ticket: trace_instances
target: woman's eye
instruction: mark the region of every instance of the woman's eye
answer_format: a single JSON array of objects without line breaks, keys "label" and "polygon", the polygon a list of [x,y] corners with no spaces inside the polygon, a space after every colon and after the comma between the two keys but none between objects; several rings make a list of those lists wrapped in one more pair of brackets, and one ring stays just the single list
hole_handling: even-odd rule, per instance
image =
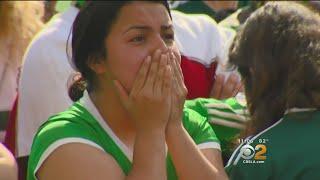
[{"label": "woman's eye", "polygon": [[165,40],[171,40],[169,41],[174,40],[174,34],[165,34],[164,36]]},{"label": "woman's eye", "polygon": [[146,39],[142,36],[139,36],[135,37],[129,41],[136,43],[142,42]]},{"label": "woman's eye", "polygon": [[174,34],[170,33],[171,34],[165,34],[163,37],[164,41],[169,45],[173,44],[174,40]]}]

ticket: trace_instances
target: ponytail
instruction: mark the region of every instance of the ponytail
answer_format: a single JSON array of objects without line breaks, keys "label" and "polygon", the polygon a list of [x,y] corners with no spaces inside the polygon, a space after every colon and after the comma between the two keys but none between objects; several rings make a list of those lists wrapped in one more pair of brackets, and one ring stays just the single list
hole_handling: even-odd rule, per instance
[{"label": "ponytail", "polygon": [[73,102],[78,101],[83,95],[83,94],[87,87],[87,83],[85,79],[80,75],[82,74],[78,74],[73,76],[71,84],[68,89],[68,94],[70,98]]}]

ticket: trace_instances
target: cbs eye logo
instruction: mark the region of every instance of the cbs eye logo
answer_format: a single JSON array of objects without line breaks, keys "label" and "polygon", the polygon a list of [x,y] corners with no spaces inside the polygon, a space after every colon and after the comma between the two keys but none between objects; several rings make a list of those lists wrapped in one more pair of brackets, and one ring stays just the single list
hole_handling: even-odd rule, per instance
[{"label": "cbs eye logo", "polygon": [[244,159],[248,160],[254,158],[254,160],[266,160],[266,156],[265,154],[267,151],[267,149],[265,145],[263,144],[257,144],[254,149],[251,145],[247,144],[241,148],[241,152],[239,153],[243,154],[240,156]]}]

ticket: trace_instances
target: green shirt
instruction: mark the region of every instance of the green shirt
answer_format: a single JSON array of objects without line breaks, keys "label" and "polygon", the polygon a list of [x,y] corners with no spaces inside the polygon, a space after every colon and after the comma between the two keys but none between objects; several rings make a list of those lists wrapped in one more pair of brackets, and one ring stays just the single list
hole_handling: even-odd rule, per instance
[{"label": "green shirt", "polygon": [[[112,156],[126,175],[130,172],[132,165],[132,154],[112,131],[99,114],[86,92],[84,96],[79,102],[77,102],[66,111],[52,117],[40,127],[34,139],[29,159],[27,180],[33,180],[37,179],[35,175],[37,171],[46,158],[57,148],[62,145],[67,143],[76,142],[84,143],[95,147],[101,149]],[[203,116],[192,110],[185,107],[184,112],[183,125],[187,131],[199,148],[215,148],[220,149],[219,141],[211,127]],[[178,179],[169,154],[167,157],[167,175],[168,179],[173,180]]]},{"label": "green shirt", "polygon": [[254,136],[248,138],[236,149],[225,168],[230,178],[238,180],[246,179],[257,179],[261,180],[274,179],[288,180],[297,179],[311,180],[320,179],[320,157],[318,153],[320,152],[320,145],[318,142],[320,135],[320,111],[297,111],[297,109],[293,109],[280,120],[265,130]]},{"label": "green shirt", "polygon": [[248,114],[245,103],[239,103],[240,100],[238,100],[235,98],[231,98],[223,100],[209,99],[203,98],[199,98],[195,100],[189,100],[185,102],[185,107],[189,108],[197,112],[201,115],[204,116],[211,125],[218,138],[221,143],[221,147],[222,153],[224,157],[230,157],[231,153],[231,147],[233,142],[239,137],[241,130],[245,128],[245,124],[248,120]]}]

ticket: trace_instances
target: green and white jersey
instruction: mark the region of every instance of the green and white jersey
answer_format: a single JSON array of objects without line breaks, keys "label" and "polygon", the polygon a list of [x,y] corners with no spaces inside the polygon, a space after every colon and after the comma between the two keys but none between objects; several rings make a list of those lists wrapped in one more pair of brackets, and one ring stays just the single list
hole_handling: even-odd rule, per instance
[{"label": "green and white jersey", "polygon": [[[77,142],[78,143],[83,143],[100,149],[111,155],[116,161],[127,176],[130,171],[132,164],[133,154],[117,136],[103,119],[94,105],[85,91],[83,98],[78,102],[77,102],[66,111],[52,117],[40,127],[34,139],[28,163],[28,171],[27,180],[37,180],[36,174],[39,168],[52,152],[61,146],[65,144]],[[209,148],[220,149],[219,141],[213,130],[204,117],[200,115],[196,112],[188,108],[184,108],[184,112],[183,125],[196,144],[197,144],[199,149],[205,149]],[[167,176],[169,180],[173,180],[178,179],[169,153],[167,156]]]},{"label": "green and white jersey", "polygon": [[209,99],[203,98],[199,98],[195,100],[189,100],[185,102],[185,107],[189,108],[197,112],[201,115],[204,116],[211,125],[213,129],[221,143],[222,153],[227,156],[231,155],[231,150],[230,146],[233,141],[237,139],[242,129],[244,129],[245,125],[248,120],[248,114],[245,103],[243,102],[240,103],[241,99],[233,98],[223,100]]},{"label": "green and white jersey", "polygon": [[261,132],[242,141],[242,143],[234,152],[225,168],[230,179],[245,180],[257,179],[262,180],[272,179],[291,180],[295,179],[312,180],[320,180],[320,157],[318,154],[320,151],[320,143],[318,142],[320,135],[320,111],[315,109],[311,110],[305,109],[292,109],[286,112],[284,117],[268,128]]}]

